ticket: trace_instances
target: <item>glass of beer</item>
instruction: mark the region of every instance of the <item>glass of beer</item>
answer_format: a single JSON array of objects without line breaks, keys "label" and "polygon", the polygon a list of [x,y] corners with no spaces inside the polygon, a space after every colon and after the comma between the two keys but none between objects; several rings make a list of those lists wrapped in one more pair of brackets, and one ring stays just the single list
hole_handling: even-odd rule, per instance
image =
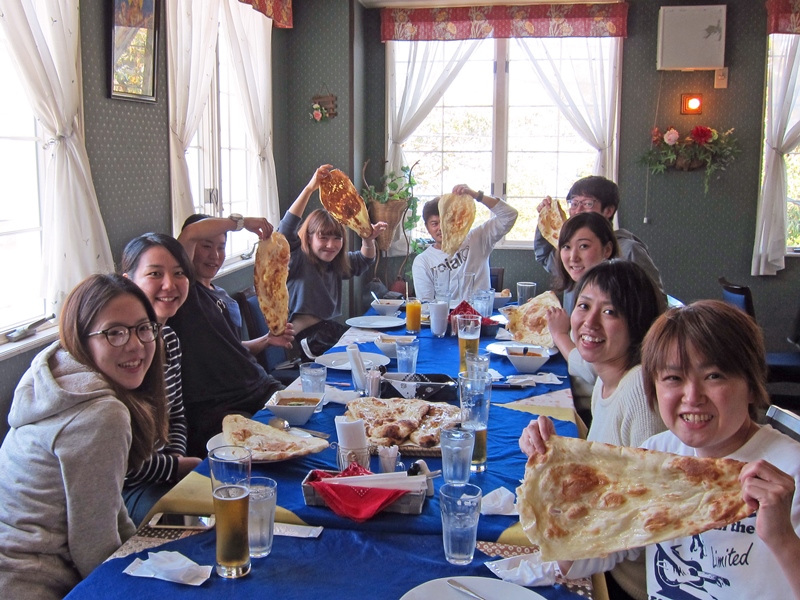
[{"label": "glass of beer", "polygon": [[467,371],[466,356],[467,352],[478,353],[481,324],[481,317],[478,315],[456,315],[456,321],[459,344],[459,371]]},{"label": "glass of beer", "polygon": [[246,576],[250,571],[251,566],[250,559],[248,521],[251,462],[251,453],[248,449],[236,446],[222,446],[210,451],[208,458],[210,467],[214,509],[216,517],[216,564],[215,569],[218,575],[225,578],[236,578]]},{"label": "glass of beer", "polygon": [[474,472],[484,472],[487,467],[487,434],[489,407],[491,395],[492,382],[490,373],[469,373],[465,371],[459,374],[459,389],[462,427],[472,429],[475,435],[475,439],[470,470]]},{"label": "glass of beer", "polygon": [[421,304],[420,300],[414,297],[408,297],[405,304],[406,308],[406,329],[408,334],[416,334],[420,333],[421,321]]}]

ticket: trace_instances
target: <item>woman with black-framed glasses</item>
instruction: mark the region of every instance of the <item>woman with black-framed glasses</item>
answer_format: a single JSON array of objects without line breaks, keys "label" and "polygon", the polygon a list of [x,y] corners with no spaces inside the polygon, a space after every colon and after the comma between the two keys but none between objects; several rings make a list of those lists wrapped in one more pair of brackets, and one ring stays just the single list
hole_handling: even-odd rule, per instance
[{"label": "woman with black-framed glasses", "polygon": [[158,443],[163,444],[168,432],[163,370],[163,347],[155,312],[141,289],[128,279],[113,275],[92,275],[77,286],[66,299],[60,318],[60,339],[38,354],[17,386],[9,415],[10,429],[0,448],[0,470],[6,483],[0,494],[0,598],[61,598],[136,531],[120,495],[126,470],[144,463]]}]

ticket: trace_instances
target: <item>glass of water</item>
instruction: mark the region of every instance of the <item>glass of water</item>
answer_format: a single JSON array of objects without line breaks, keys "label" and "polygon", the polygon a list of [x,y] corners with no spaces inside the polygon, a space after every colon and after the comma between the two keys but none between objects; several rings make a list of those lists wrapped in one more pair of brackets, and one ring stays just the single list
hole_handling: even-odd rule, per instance
[{"label": "glass of water", "polygon": [[412,340],[403,340],[399,339],[395,341],[397,356],[398,368],[398,372],[403,373],[415,373],[417,360],[419,351],[419,339],[416,338]]}]

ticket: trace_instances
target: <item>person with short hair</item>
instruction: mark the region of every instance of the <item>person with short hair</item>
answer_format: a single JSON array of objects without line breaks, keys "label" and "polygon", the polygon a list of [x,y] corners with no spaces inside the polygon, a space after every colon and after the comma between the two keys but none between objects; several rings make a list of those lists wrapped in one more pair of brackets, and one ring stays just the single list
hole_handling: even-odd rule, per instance
[{"label": "person with short hair", "polygon": [[207,440],[222,431],[222,420],[228,413],[250,417],[261,409],[272,394],[285,387],[265,371],[254,357],[268,345],[291,347],[294,332],[289,325],[282,336],[267,335],[253,340],[242,341],[242,320],[238,305],[227,292],[212,281],[224,263],[227,232],[245,229],[266,240],[272,233],[273,227],[262,217],[243,217],[235,213],[226,218],[215,218],[200,214],[187,217],[178,240],[192,259],[196,281],[191,285],[185,302],[167,322],[181,341],[183,394],[188,426],[187,452],[188,456],[205,457]]},{"label": "person with short hair", "polygon": [[[570,189],[566,198],[569,209],[569,218],[584,212],[597,212],[612,222],[620,202],[620,192],[616,183],[602,176],[589,176],[577,180]],[[659,271],[654,264],[647,248],[643,241],[626,229],[616,229],[615,233],[620,250],[620,258],[636,263],[644,269],[657,285],[660,291],[664,294],[664,288]],[[536,259],[548,273],[555,274],[558,269],[558,257],[552,244],[542,236],[537,227],[534,238],[534,253]],[[537,208],[540,212],[544,206],[551,206],[553,199],[548,195]]]},{"label": "person with short hair", "polygon": [[450,290],[452,299],[470,300],[464,296],[469,291],[464,288],[464,273],[470,272],[475,274],[474,290],[491,289],[489,257],[495,246],[515,225],[518,214],[516,210],[500,198],[488,195],[481,191],[475,191],[465,184],[458,184],[452,189],[453,194],[470,196],[477,202],[483,204],[493,213],[489,220],[471,230],[455,254],[451,257],[442,251],[442,234],[440,222],[439,203],[441,196],[424,203],[422,214],[425,225],[434,242],[413,260],[412,273],[415,293],[418,298],[424,301],[434,300],[435,295],[433,269],[450,272]]},{"label": "person with short hair", "polygon": [[38,353],[17,386],[8,418],[11,427],[0,448],[0,471],[5,482],[0,493],[0,598],[60,599],[136,532],[125,508],[121,493],[127,468],[136,469],[151,456],[153,448],[167,441],[167,417],[163,370],[163,348],[155,313],[142,289],[118,274],[90,276],[73,289],[63,305],[59,326],[59,340]]}]

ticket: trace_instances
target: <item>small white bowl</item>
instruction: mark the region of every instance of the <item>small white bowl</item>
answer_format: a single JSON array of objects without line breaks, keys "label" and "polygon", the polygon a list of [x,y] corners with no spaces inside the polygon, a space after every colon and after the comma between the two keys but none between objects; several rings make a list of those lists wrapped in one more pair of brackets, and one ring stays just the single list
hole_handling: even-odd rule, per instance
[{"label": "small white bowl", "polygon": [[318,405],[322,402],[324,393],[312,393],[297,391],[283,390],[274,393],[270,399],[266,403],[265,407],[276,416],[283,418],[292,426],[300,426],[306,423],[314,413]]},{"label": "small white bowl", "polygon": [[405,301],[401,299],[382,299],[377,301],[375,300],[370,304],[381,316],[393,316],[400,308]]},{"label": "small white bowl", "polygon": [[380,335],[375,341],[376,346],[380,349],[383,354],[390,358],[396,358],[396,348],[395,341],[399,339],[409,341],[415,339],[416,336],[400,336]]},{"label": "small white bowl", "polygon": [[[546,348],[531,345],[531,346],[508,347],[505,353],[519,373],[536,373],[549,359],[550,355]],[[522,353],[526,348],[528,353],[524,355]]]},{"label": "small white bowl", "polygon": [[502,307],[509,303],[511,300],[511,295],[506,296],[502,296],[497,293],[495,293],[493,304],[493,310],[497,311]]}]

